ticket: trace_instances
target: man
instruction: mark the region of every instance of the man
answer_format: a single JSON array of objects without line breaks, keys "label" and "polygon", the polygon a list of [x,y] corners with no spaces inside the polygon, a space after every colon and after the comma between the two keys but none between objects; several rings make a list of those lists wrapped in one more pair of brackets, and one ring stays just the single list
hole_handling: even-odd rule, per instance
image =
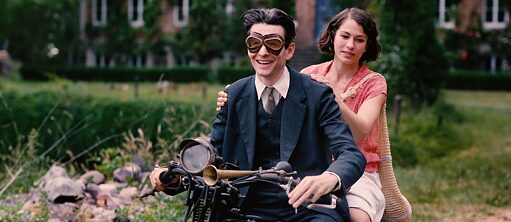
[{"label": "man", "polygon": [[[246,42],[249,57],[256,74],[233,83],[226,91],[229,96],[229,102],[218,114],[212,128],[211,141],[225,162],[237,163],[241,170],[269,169],[281,160],[289,162],[302,180],[288,195],[279,187],[264,183],[251,185],[248,189],[241,189],[242,195],[246,195],[241,207],[242,213],[259,216],[271,221],[336,221],[349,220],[345,191],[362,175],[365,165],[365,159],[355,144],[347,125],[341,122],[340,112],[333,93],[330,87],[318,83],[290,68],[286,67],[286,61],[292,58],[295,48],[295,28],[292,18],[279,9],[250,9],[243,16],[244,25],[248,35]],[[322,196],[331,192],[342,198],[341,204],[335,209],[318,208],[308,209],[307,204],[312,203]],[[157,176],[152,176],[152,183]],[[152,174],[159,175],[160,171]]]},{"label": "man", "polygon": [[[226,89],[230,101],[218,114],[213,126],[211,137],[212,143],[226,162],[237,162],[242,170],[269,169],[281,160],[288,161],[294,167],[302,181],[288,196],[277,187],[265,184],[258,184],[250,187],[242,207],[245,212],[274,220],[295,221],[299,220],[308,221],[340,221],[340,213],[347,214],[347,204],[343,200],[343,211],[322,209],[310,210],[301,205],[306,202],[314,202],[323,195],[332,192],[344,197],[345,189],[352,185],[362,174],[365,166],[365,159],[356,146],[347,125],[341,122],[339,109],[331,89],[327,86],[314,82],[308,77],[286,67],[286,61],[292,58],[295,48],[295,28],[292,18],[279,9],[251,9],[243,15],[244,26],[249,36],[246,40],[248,55],[256,75],[239,80]],[[297,215],[293,208],[298,208]],[[335,159],[332,163],[332,154]]]}]

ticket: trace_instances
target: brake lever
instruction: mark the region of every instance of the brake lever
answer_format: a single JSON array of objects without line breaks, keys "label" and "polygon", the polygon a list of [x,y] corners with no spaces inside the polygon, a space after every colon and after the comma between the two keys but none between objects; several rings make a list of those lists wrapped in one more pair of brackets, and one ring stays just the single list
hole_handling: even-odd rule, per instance
[{"label": "brake lever", "polygon": [[285,190],[287,195],[289,195],[289,194],[294,186],[295,186],[300,182],[300,178],[294,179],[292,178],[294,177],[289,177],[288,181],[285,185],[283,184],[279,185],[281,188]]}]

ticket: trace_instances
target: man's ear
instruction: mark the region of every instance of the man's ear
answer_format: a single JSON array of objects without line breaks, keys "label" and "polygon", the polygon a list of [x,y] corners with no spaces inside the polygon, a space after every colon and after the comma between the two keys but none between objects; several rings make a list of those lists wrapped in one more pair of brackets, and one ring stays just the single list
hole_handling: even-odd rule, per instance
[{"label": "man's ear", "polygon": [[291,42],[289,46],[286,48],[285,49],[287,53],[286,56],[286,60],[290,60],[293,56],[296,48],[296,46],[294,42]]}]

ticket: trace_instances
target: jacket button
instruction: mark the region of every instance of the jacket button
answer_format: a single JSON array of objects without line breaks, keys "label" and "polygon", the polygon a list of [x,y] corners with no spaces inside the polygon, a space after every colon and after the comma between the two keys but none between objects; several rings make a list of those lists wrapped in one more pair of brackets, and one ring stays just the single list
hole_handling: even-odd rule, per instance
[{"label": "jacket button", "polygon": [[272,125],[273,121],[274,120],[270,118],[270,119],[267,120],[268,125]]}]

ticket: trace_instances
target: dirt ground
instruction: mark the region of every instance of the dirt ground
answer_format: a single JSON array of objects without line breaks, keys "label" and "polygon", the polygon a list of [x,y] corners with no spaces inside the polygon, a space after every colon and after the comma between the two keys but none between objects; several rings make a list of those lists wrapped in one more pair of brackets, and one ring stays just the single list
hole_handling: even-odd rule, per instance
[{"label": "dirt ground", "polygon": [[498,208],[489,206],[481,206],[467,205],[443,206],[443,207],[427,205],[423,205],[421,206],[417,206],[421,208],[421,212],[436,212],[433,214],[429,214],[421,215],[421,218],[425,217],[431,219],[435,218],[434,221],[451,222],[511,222],[511,207],[502,208]]}]

